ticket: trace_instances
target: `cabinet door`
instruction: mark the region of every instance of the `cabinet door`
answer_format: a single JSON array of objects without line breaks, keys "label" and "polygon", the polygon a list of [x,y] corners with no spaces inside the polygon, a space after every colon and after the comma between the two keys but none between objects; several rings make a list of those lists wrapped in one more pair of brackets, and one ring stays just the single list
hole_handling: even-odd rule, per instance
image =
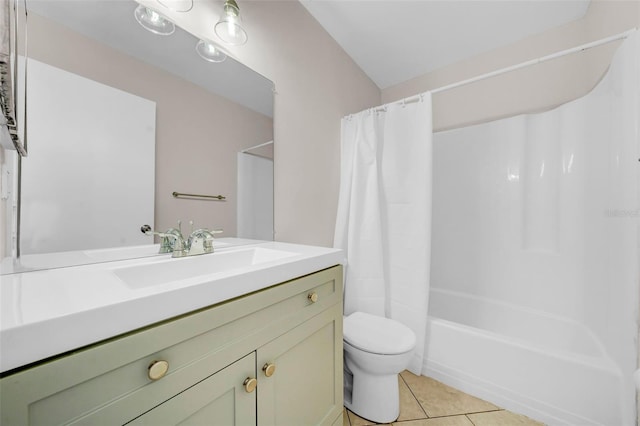
[{"label": "cabinet door", "polygon": [[246,378],[255,378],[255,352],[248,355],[182,392],[127,424],[136,425],[256,425],[256,391],[247,392],[243,384]]},{"label": "cabinet door", "polygon": [[[258,425],[263,426],[273,425],[286,426],[315,425],[331,425],[342,412],[342,313],[340,303],[312,318],[258,349],[257,354],[258,381]],[[276,370],[267,378],[263,366],[274,365]]]}]

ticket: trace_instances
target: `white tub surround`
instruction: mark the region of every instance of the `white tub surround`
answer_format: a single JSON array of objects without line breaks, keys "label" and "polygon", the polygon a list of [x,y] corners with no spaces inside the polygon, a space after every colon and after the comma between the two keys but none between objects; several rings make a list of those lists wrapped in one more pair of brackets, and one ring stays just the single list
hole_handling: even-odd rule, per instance
[{"label": "white tub surround", "polygon": [[[273,242],[262,242],[255,244],[220,249],[216,253],[172,260],[168,255],[140,259],[6,275],[0,276],[0,371],[6,371],[189,312],[240,296],[341,263],[343,258],[342,250]],[[152,271],[162,271],[156,282],[142,282]],[[175,270],[181,271],[173,276]]]},{"label": "white tub surround", "polygon": [[[606,75],[588,95],[547,112],[520,116],[435,134],[434,139],[433,246],[427,370],[447,383],[550,424],[631,424],[635,422],[635,390],[633,374],[637,367],[639,254],[638,235],[640,181],[638,128],[640,113],[640,39],[637,31],[622,42]],[[566,75],[566,84],[570,84],[573,76]]]},{"label": "white tub surround", "polygon": [[621,371],[594,334],[582,324],[572,320],[498,301],[445,290],[432,288],[428,334],[427,357],[425,361],[426,375],[513,411],[525,414],[550,425],[569,424],[591,426],[611,423],[603,420],[614,418],[622,413],[625,388]]}]

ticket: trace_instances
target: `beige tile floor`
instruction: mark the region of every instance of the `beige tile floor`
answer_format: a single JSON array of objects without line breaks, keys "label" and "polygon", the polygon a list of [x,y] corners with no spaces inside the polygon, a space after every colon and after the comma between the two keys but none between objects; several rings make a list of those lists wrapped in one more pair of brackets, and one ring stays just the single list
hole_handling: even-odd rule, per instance
[{"label": "beige tile floor", "polygon": [[[417,376],[405,370],[399,376],[400,402],[400,415],[398,419],[393,425],[411,426],[541,426],[542,424],[527,417],[504,410],[490,403],[464,393],[435,380],[424,376]],[[343,420],[343,426],[362,426],[375,424],[345,409]]]}]

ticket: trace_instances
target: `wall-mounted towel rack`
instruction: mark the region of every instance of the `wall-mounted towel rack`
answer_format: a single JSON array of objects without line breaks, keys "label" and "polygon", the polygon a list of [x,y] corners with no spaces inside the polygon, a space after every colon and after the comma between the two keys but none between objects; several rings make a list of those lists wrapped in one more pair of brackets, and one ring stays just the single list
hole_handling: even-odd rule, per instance
[{"label": "wall-mounted towel rack", "polygon": [[181,193],[174,191],[172,194],[174,198],[194,198],[212,200],[221,201],[225,201],[227,197],[220,195],[205,195],[197,194]]}]

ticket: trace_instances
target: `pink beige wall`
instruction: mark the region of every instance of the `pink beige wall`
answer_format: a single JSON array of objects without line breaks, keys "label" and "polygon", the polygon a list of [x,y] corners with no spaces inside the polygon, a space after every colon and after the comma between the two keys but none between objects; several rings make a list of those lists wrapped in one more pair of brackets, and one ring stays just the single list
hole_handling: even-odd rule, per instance
[{"label": "pink beige wall", "polygon": [[[579,97],[591,90],[606,70],[617,43],[612,43],[605,46],[508,73],[462,87],[435,94],[433,98],[434,108],[434,128],[438,131],[529,112],[545,110]],[[523,62],[625,31],[640,24],[640,2],[636,0],[617,1],[593,0],[584,18],[546,32],[524,39],[517,43],[470,58],[383,90],[382,101],[386,103],[502,68]],[[566,74],[572,75],[571,84],[566,83]]]},{"label": "pink beige wall", "polygon": [[274,81],[277,92],[275,98],[275,227],[277,240],[332,246],[339,187],[340,141],[340,120],[343,116],[380,104],[380,90],[297,1],[265,1],[241,2],[251,42],[233,52],[239,60]]},{"label": "pink beige wall", "polygon": [[[274,125],[275,147],[275,222],[276,240],[328,246],[332,246],[339,186],[340,120],[342,116],[379,104],[380,92],[378,88],[297,1],[244,1],[239,2],[249,39],[248,44],[228,50],[234,57],[274,82],[276,88]],[[187,13],[168,13],[169,17],[182,27],[200,37],[218,40],[213,32],[213,25],[217,20],[223,2],[196,1],[193,10]],[[153,5],[156,0],[139,2]]]},{"label": "pink beige wall", "polygon": [[[71,31],[32,13],[29,18],[29,56],[35,59],[156,102],[156,162],[155,227],[163,230],[175,225],[177,219],[183,219],[183,231],[188,231],[188,221],[193,219],[195,227],[222,228],[226,231],[223,236],[236,236],[236,153],[241,150],[273,139],[273,126],[270,118],[206,91],[195,85]],[[175,199],[170,194],[174,191],[199,194],[224,195],[228,197],[226,202]],[[228,123],[243,123],[229,127]]]}]

